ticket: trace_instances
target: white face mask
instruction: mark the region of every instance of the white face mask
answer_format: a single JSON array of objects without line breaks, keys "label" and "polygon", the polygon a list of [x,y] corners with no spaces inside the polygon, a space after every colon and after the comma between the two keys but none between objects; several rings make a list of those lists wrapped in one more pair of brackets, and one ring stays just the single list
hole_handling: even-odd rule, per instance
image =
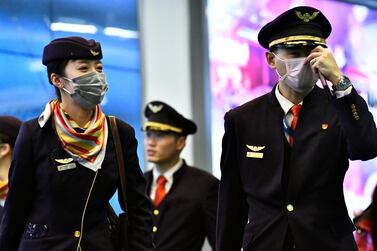
[{"label": "white face mask", "polygon": [[277,73],[282,81],[295,91],[299,93],[304,93],[310,91],[318,80],[319,78],[318,74],[311,68],[310,64],[304,64],[306,57],[295,58],[289,59],[282,59],[275,54],[274,54],[277,59],[285,63],[286,69],[286,74],[282,76],[277,71]]}]

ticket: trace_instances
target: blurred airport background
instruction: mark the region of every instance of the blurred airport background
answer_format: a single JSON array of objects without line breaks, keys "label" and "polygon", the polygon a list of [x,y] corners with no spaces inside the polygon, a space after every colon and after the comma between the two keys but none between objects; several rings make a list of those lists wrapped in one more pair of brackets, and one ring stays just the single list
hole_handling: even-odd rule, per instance
[{"label": "blurred airport background", "polygon": [[[95,39],[101,42],[104,55],[103,63],[109,84],[109,90],[102,104],[105,114],[117,116],[134,126],[139,144],[138,151],[142,168],[147,168],[143,157],[142,134],[143,112],[144,104],[153,100],[162,100],[172,105],[185,115],[194,119],[199,127],[198,133],[189,139],[183,156],[189,163],[210,171],[220,178],[219,163],[223,130],[223,115],[228,110],[268,91],[277,80],[275,72],[270,70],[264,62],[264,49],[259,46],[256,38],[260,27],[279,13],[293,6],[308,5],[321,9],[332,23],[333,31],[328,43],[342,69],[351,79],[370,107],[373,114],[377,119],[377,69],[375,65],[377,33],[377,0],[353,1],[315,0],[223,0],[219,1],[211,0],[192,1],[186,0],[63,0],[1,0],[0,8],[0,115],[9,114],[25,120],[38,116],[48,101],[54,98],[53,88],[48,82],[46,70],[41,61],[43,47],[51,40],[58,37],[76,35]],[[345,181],[345,196],[351,217],[370,204],[370,196],[377,182],[377,160],[352,162]],[[118,210],[116,197],[112,202]]]}]

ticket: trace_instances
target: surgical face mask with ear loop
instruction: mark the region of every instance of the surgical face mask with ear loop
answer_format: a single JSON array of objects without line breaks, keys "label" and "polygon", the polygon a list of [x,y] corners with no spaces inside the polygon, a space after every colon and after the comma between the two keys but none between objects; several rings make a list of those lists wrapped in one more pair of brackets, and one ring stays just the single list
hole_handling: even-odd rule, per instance
[{"label": "surgical face mask with ear loop", "polygon": [[76,78],[71,79],[64,77],[65,80],[69,81],[72,87],[73,91],[66,90],[68,89],[63,86],[63,90],[67,92],[72,98],[76,104],[85,109],[91,109],[102,101],[106,92],[108,89],[108,85],[106,81],[105,74],[101,72],[102,73],[96,72],[91,72]]},{"label": "surgical face mask with ear loop", "polygon": [[304,93],[310,91],[318,80],[319,78],[318,73],[314,72],[309,63],[305,64],[306,57],[295,58],[287,59],[282,59],[275,54],[274,54],[277,59],[285,63],[286,69],[286,75],[281,76],[277,70],[277,73],[282,81],[295,91],[299,93]]}]

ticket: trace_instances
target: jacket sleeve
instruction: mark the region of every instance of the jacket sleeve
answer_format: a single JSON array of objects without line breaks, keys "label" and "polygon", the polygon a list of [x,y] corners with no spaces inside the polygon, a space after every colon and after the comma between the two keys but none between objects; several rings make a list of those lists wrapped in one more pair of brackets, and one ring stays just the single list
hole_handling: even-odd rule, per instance
[{"label": "jacket sleeve", "polygon": [[28,128],[28,124],[24,123],[21,128],[13,152],[13,158],[9,174],[9,190],[4,208],[3,217],[0,230],[0,251],[13,251],[18,250],[19,243],[22,235],[33,203],[35,190],[35,180],[32,140],[31,141],[32,133]]},{"label": "jacket sleeve", "polygon": [[369,111],[366,103],[362,97],[358,95],[353,87],[352,93],[341,98],[333,101],[341,122],[342,127],[346,136],[348,155],[351,160],[366,160],[371,159],[377,156],[377,131],[373,116]]},{"label": "jacket sleeve", "polygon": [[[376,186],[373,193],[371,206],[371,214],[376,220],[377,212],[377,186]],[[377,246],[377,228],[375,227],[373,227],[372,230],[372,238],[374,244],[375,242]],[[374,224],[376,224],[375,222]]]},{"label": "jacket sleeve", "polygon": [[[130,226],[129,227],[129,233],[130,247],[132,251],[136,251],[153,250],[152,237],[152,225],[151,206],[147,196],[146,195],[146,183],[142,172],[139,165],[139,160],[137,154],[137,141],[135,137],[134,129],[125,123],[117,119],[118,130],[119,128],[119,134],[122,145],[122,149],[124,156],[125,167],[126,195]],[[124,205],[121,197],[121,193],[118,193],[119,202],[123,209]]]},{"label": "jacket sleeve", "polygon": [[237,158],[237,148],[234,128],[228,112],[225,116],[225,133],[223,137],[222,148],[221,161],[220,165],[221,169],[221,176],[219,192],[219,200],[217,218],[216,246],[217,251],[240,250],[242,245],[244,227],[247,221],[247,208],[246,197],[242,187],[239,162]]},{"label": "jacket sleeve", "polygon": [[215,178],[211,176],[211,180],[209,186],[203,205],[203,210],[205,219],[204,219],[206,235],[209,243],[212,248],[212,250],[216,250],[215,246],[216,242],[216,218],[218,199],[218,191],[219,183],[218,179]]}]

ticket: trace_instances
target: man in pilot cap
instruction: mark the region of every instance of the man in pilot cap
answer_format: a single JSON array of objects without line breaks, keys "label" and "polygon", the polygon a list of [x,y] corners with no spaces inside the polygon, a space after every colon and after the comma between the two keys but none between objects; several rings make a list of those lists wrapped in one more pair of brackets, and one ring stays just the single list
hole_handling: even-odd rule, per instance
[{"label": "man in pilot cap", "polygon": [[210,174],[197,168],[187,165],[180,155],[185,146],[187,135],[196,133],[197,127],[194,122],[184,117],[169,105],[160,101],[152,101],[146,105],[145,112],[146,121],[142,129],[146,132],[144,143],[147,160],[154,164],[152,170],[145,173],[147,184],[147,192],[150,197],[153,207],[153,236],[156,251],[167,251],[176,250],[201,251],[206,236],[214,251],[215,249],[215,237],[217,204],[218,180]]},{"label": "man in pilot cap", "polygon": [[3,208],[8,190],[8,174],[11,163],[12,157],[12,153],[15,142],[22,122],[15,117],[11,116],[0,116],[0,223],[1,221]]},{"label": "man in pilot cap", "polygon": [[[258,36],[259,43],[266,49],[266,61],[270,68],[275,70],[281,79],[274,86],[271,92],[227,112],[225,116],[225,133],[223,139],[221,162],[221,175],[217,224],[217,251],[235,250],[270,251],[292,250],[307,251],[357,251],[353,235],[354,227],[348,215],[343,193],[343,180],[349,165],[349,160],[367,160],[377,156],[377,130],[366,103],[357,93],[350,80],[341,72],[331,52],[326,45],[326,41],[331,31],[331,25],[321,11],[311,7],[302,6],[290,9],[262,27]],[[333,93],[315,85],[320,74],[332,85]]]}]

